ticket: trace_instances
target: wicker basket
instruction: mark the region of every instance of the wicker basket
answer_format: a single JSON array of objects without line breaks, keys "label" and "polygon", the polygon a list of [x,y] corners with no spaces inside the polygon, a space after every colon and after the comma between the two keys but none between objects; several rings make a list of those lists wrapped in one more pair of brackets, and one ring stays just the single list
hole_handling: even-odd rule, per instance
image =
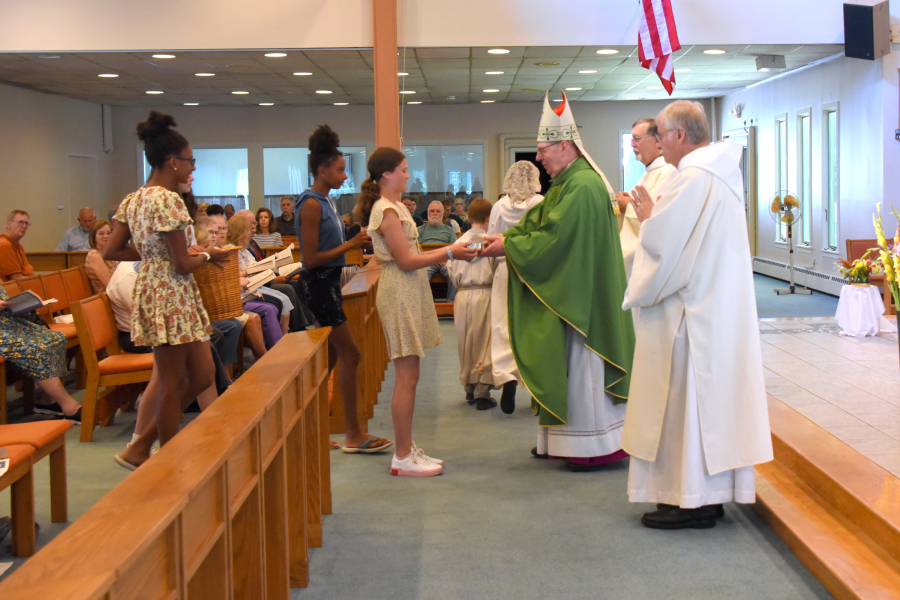
[{"label": "wicker basket", "polygon": [[193,272],[194,278],[198,285],[202,300],[211,322],[239,317],[242,313],[241,291],[239,277],[238,248],[232,248],[228,257],[222,266],[209,263]]}]

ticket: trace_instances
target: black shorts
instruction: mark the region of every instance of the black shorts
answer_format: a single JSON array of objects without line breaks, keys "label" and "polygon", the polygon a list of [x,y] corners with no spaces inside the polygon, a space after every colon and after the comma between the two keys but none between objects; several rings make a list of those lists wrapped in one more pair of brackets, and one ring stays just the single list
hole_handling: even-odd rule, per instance
[{"label": "black shorts", "polygon": [[300,281],[301,300],[313,314],[320,327],[336,327],[347,321],[342,305],[342,297],[340,284],[343,267],[319,267],[311,269],[305,269],[301,272]]}]

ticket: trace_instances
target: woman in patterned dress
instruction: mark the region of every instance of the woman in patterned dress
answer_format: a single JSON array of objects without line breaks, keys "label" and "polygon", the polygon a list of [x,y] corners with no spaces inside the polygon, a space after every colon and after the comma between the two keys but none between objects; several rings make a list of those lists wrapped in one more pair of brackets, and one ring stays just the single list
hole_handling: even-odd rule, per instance
[{"label": "woman in patterned dress", "polygon": [[420,360],[425,350],[443,342],[424,268],[447,260],[459,259],[470,261],[477,253],[475,249],[456,244],[422,253],[418,243],[418,231],[410,214],[401,199],[409,178],[406,159],[401,151],[383,146],[372,154],[367,165],[369,177],[363,184],[356,209],[357,220],[365,227],[373,243],[375,257],[384,265],[380,276],[376,304],[383,326],[395,372],[395,385],[392,395],[392,415],[396,445],[391,467],[391,474],[405,476],[434,476],[443,472],[443,461],[428,456],[412,442],[412,423]]},{"label": "woman in patterned dress", "polygon": [[154,366],[152,377],[139,407],[156,416],[154,422],[115,459],[128,469],[138,467],[150,455],[150,447],[156,438],[164,445],[178,432],[183,407],[214,383],[214,367],[209,346],[210,323],[191,273],[210,261],[219,264],[227,260],[227,251],[214,249],[195,255],[188,255],[187,232],[193,222],[178,192],[180,184],[187,183],[195,167],[191,147],[185,138],[173,129],[176,124],[171,116],[152,111],[147,121],[138,125],[137,135],[143,141],[147,161],[154,169],[145,186],[125,198],[116,212],[114,229],[104,256],[106,260],[142,261],[133,292],[132,338],[135,345],[153,346]]},{"label": "woman in patterned dress", "polygon": [[60,378],[66,373],[66,336],[62,333],[53,331],[12,315],[6,310],[9,298],[5,290],[0,286],[0,355],[26,377],[33,379],[49,401],[52,407],[54,402],[63,413],[63,418],[79,423],[81,422],[81,406],[65,389]]},{"label": "woman in patterned dress", "polygon": [[85,269],[94,294],[98,294],[105,290],[113,273],[118,265],[118,261],[104,261],[102,254],[105,250],[112,230],[112,224],[106,220],[99,220],[94,225],[89,235],[89,242],[91,249],[87,254],[85,260]]}]

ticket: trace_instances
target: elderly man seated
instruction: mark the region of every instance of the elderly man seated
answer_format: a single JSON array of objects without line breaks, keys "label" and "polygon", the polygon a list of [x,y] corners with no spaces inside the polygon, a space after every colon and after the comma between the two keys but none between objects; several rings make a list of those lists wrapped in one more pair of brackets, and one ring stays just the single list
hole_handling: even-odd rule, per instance
[{"label": "elderly man seated", "polygon": [[[443,223],[444,207],[440,201],[433,201],[428,208],[428,221],[418,228],[419,235],[418,239],[420,243],[431,244],[451,244],[456,242],[457,237],[455,232],[450,226]],[[456,294],[456,289],[450,280],[445,261],[426,268],[426,275],[429,280],[438,272],[447,280],[447,302],[452,302]]]},{"label": "elderly man seated", "polygon": [[79,212],[77,220],[79,224],[67,230],[60,241],[54,250],[58,252],[75,251],[87,251],[91,250],[89,242],[89,235],[96,219],[95,211],[89,207],[84,207]]},{"label": "elderly man seated", "polygon": [[0,280],[5,281],[26,277],[36,274],[27,259],[25,251],[20,241],[26,233],[30,224],[30,218],[28,212],[21,210],[12,210],[8,216],[5,233],[0,234]]}]

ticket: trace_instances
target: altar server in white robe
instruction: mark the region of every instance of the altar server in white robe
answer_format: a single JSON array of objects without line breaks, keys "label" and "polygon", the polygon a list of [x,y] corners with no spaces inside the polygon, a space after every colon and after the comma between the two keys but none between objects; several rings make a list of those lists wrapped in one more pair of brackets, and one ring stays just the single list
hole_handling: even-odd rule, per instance
[{"label": "altar server in white robe", "polygon": [[[677,168],[666,162],[660,151],[656,137],[657,129],[654,117],[643,117],[633,124],[631,135],[631,146],[637,160],[645,166],[646,170],[637,184],[646,189],[652,198],[659,196],[663,185],[677,174]],[[627,192],[615,194],[619,209],[620,237],[627,277],[630,277],[639,234],[640,222],[631,203],[632,195]]]},{"label": "altar server in white robe", "polygon": [[[460,382],[466,391],[466,400],[478,410],[486,410],[497,406],[497,401],[491,398],[490,390],[497,386],[492,372],[490,346],[493,267],[491,258],[476,257],[471,262],[448,261],[448,276],[458,291],[454,299],[454,320],[457,336],[460,367]],[[458,244],[483,244],[492,207],[489,201],[477,197],[468,207],[468,220],[472,227],[457,240]]]},{"label": "altar server in white robe", "polygon": [[711,528],[724,513],[722,502],[754,503],[755,495],[753,466],[773,459],[768,417],[755,298],[743,200],[743,180],[739,168],[742,146],[727,141],[709,145],[708,124],[701,104],[680,100],[667,106],[657,117],[658,136],[665,160],[678,167],[678,176],[654,199],[641,186],[635,189],[633,204],[641,224],[632,273],[622,307],[640,309],[635,317],[636,347],[622,445],[631,456],[628,489],[630,502],[657,502],[657,510],[643,515],[642,524],[656,529]]},{"label": "altar server in white robe", "polygon": [[[507,298],[508,294],[508,268],[505,255],[490,259],[494,266],[493,284],[491,294],[491,326],[490,347],[493,375],[497,385],[504,387],[501,396],[501,410],[510,415],[515,409],[515,397],[519,376],[509,339],[508,312]],[[539,169],[529,161],[517,161],[509,169],[505,177],[502,190],[506,192],[493,206],[487,231],[489,235],[501,234],[511,227],[517,224],[528,210],[543,200],[543,196],[538,193],[541,189]]]}]

